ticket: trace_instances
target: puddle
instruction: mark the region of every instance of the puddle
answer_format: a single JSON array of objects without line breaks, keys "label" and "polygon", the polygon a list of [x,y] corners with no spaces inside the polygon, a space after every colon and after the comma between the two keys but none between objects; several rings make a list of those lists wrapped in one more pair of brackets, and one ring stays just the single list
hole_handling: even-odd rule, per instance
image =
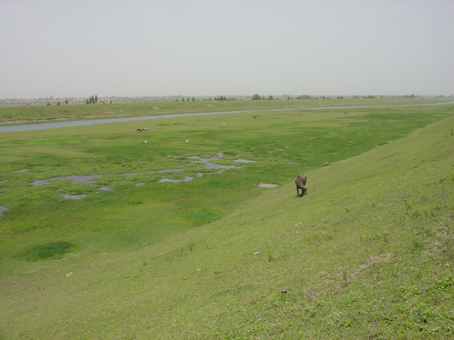
[{"label": "puddle", "polygon": [[[216,170],[220,170],[218,171],[207,173],[197,173],[196,176],[187,176],[183,179],[176,179],[162,178],[156,181],[157,183],[172,182],[172,183],[187,182],[193,180],[194,178],[201,177],[204,175],[219,174],[223,173],[224,170],[233,169],[241,169],[245,166],[226,165],[210,163],[215,160],[220,160],[225,155],[222,153],[217,153],[217,155],[209,158],[205,158],[197,156],[191,156],[186,158],[195,163],[200,163],[204,166],[200,167],[190,167],[186,169],[198,169]],[[144,173],[156,173],[177,172],[181,172],[185,170],[185,169],[163,169],[161,170],[152,170],[133,173],[127,173],[122,175],[129,176],[136,175]],[[256,162],[251,160],[243,159],[238,159],[233,162],[239,162],[243,163]],[[168,155],[168,157],[179,158],[183,156],[176,156]]]},{"label": "puddle", "polygon": [[[132,173],[127,173],[121,174],[127,177],[147,173],[158,173],[181,172],[190,169],[198,169],[215,170],[207,173],[198,172],[193,176],[185,176],[184,179],[179,179],[161,178],[157,180],[157,183],[171,182],[174,183],[191,181],[196,178],[206,175],[221,174],[226,170],[233,169],[242,169],[245,165],[236,166],[234,165],[226,165],[211,163],[213,161],[222,159],[224,155],[223,153],[217,153],[217,155],[209,158],[205,158],[197,156],[185,157],[194,163],[200,164],[202,166],[190,167],[183,169],[172,169],[150,170]],[[93,181],[104,176],[105,175],[93,175],[80,176],[74,175],[62,177],[57,177],[41,180],[36,180],[30,183],[34,186],[39,186],[48,184],[50,181],[61,180],[69,180],[72,184],[83,183],[91,185],[94,185]],[[72,199],[76,200],[84,198],[88,195],[83,194],[81,195],[75,195],[63,194],[63,199]],[[232,161],[239,163],[255,163],[256,161],[239,158]],[[115,191],[107,186],[101,186],[97,192],[106,191]],[[278,185],[268,184],[260,184],[259,186],[273,187]],[[135,184],[135,186],[141,186],[147,183],[140,182]],[[183,156],[173,156],[169,155],[168,157],[179,158]],[[28,169],[18,170],[21,171],[25,171]]]},{"label": "puddle", "polygon": [[172,172],[180,172],[184,170],[185,169],[164,169],[160,170],[152,170],[144,171],[133,173],[126,173],[122,175],[129,177],[128,176],[136,175],[144,173],[155,173]]},{"label": "puddle", "polygon": [[243,166],[226,165],[211,163],[211,161],[218,160],[222,159],[223,155],[223,153],[217,153],[217,156],[216,156],[209,158],[204,158],[197,156],[186,157],[191,160],[193,160],[197,163],[201,163],[203,164],[205,169],[220,169],[224,170],[231,169],[241,169],[242,167]]},{"label": "puddle", "polygon": [[185,176],[185,178],[183,179],[174,179],[162,178],[157,181],[157,183],[170,182],[176,183],[181,182],[187,182],[193,180],[193,179],[201,177],[205,175],[218,174],[222,173],[222,171],[218,171],[216,172],[206,173],[202,173],[198,172],[195,176]]},{"label": "puddle", "polygon": [[268,188],[272,188],[280,186],[278,184],[262,183],[260,183],[256,185],[259,187]]},{"label": "puddle", "polygon": [[257,162],[253,160],[241,159],[242,158],[234,160],[234,162],[249,163],[253,163]]},{"label": "puddle", "polygon": [[4,206],[0,206],[0,218],[2,215],[3,211],[9,210],[8,209],[8,208]]},{"label": "puddle", "polygon": [[82,183],[89,184],[93,184],[93,180],[98,178],[102,178],[104,176],[102,175],[91,175],[81,176],[71,175],[73,176],[60,177],[56,177],[48,179],[40,180],[36,180],[30,184],[34,186],[39,186],[47,184],[51,181],[56,180],[70,180],[72,184]]},{"label": "puddle", "polygon": [[171,182],[175,183],[182,182],[186,182],[190,181],[194,179],[195,178],[191,176],[187,176],[183,179],[173,179],[163,178],[158,180],[157,183]]},{"label": "puddle", "polygon": [[12,171],[14,173],[20,173],[28,171],[28,169],[20,169],[22,170]]},{"label": "puddle", "polygon": [[[88,196],[87,194],[74,195],[68,194],[62,194],[63,199],[79,200],[84,198]],[[95,192],[98,193],[105,191],[114,191],[114,189],[104,186],[102,186],[98,188],[100,190]],[[59,191],[59,190],[60,189],[56,190]]]},{"label": "puddle", "polygon": [[77,195],[63,194],[63,198],[66,199],[78,200],[84,198],[88,196],[85,194]]},{"label": "puddle", "polygon": [[114,189],[104,186],[100,187],[99,186],[99,190],[104,191],[114,191]]}]

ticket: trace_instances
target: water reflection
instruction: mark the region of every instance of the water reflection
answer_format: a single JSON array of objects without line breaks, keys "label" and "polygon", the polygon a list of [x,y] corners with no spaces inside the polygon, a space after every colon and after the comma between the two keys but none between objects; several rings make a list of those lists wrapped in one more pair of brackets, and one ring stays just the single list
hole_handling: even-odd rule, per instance
[{"label": "water reflection", "polygon": [[[214,161],[220,160],[224,157],[224,153],[217,153],[216,156],[206,158],[195,156],[185,157],[190,161],[199,165],[195,167],[189,167],[185,169],[170,169],[152,170],[140,171],[142,172],[127,173],[121,174],[127,177],[147,173],[161,173],[182,172],[187,169],[195,169],[216,170],[218,171],[202,172],[198,172],[193,176],[186,176],[182,179],[174,179],[165,177],[161,178],[156,181],[158,183],[172,182],[173,183],[193,181],[193,179],[201,177],[205,175],[222,174],[225,170],[236,169],[241,169],[247,165],[234,166],[236,165],[227,165],[212,163]],[[93,175],[89,175],[81,176],[75,175],[38,180],[31,182],[32,186],[39,186],[48,184],[50,181],[61,180],[69,180],[72,184],[82,183],[90,185],[94,185],[94,180],[104,177],[104,175],[95,174]],[[87,197],[85,194],[79,195],[62,194],[64,199],[81,199]],[[239,163],[252,163],[256,161],[239,158],[232,161]],[[106,186],[100,186],[98,193],[104,191],[114,191],[113,189]],[[147,183],[140,182],[135,184],[137,186],[141,186]],[[178,158],[182,156],[168,156]]]}]

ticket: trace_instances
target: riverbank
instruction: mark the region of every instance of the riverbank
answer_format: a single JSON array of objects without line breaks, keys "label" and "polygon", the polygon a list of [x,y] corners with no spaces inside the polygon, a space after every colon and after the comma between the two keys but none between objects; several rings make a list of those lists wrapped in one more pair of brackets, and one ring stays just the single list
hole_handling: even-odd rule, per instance
[{"label": "riverbank", "polygon": [[[7,125],[0,125],[0,132],[10,132],[27,131],[66,127],[84,126],[102,124],[117,122],[137,121],[163,118],[175,118],[185,116],[194,116],[239,113],[249,113],[263,111],[309,110],[336,109],[365,108],[385,106],[420,105],[418,106],[433,105],[443,105],[454,104],[454,101],[438,102],[439,98],[416,98],[411,100],[405,99],[401,99],[397,101],[393,99],[388,100],[388,102],[381,100],[374,100],[374,105],[365,105],[365,103],[371,103],[371,100],[356,100],[356,104],[351,100],[329,100],[332,105],[334,101],[338,104],[348,103],[353,105],[341,106],[329,105],[321,106],[319,105],[329,103],[328,100],[317,101],[319,100],[264,101],[266,105],[257,105],[256,101],[240,102],[238,103],[244,103],[243,110],[209,111],[172,113],[163,114],[145,115],[141,114],[129,104],[116,104],[116,106],[123,105],[123,109],[119,109],[118,113],[126,116],[111,118],[96,118],[103,117],[103,114],[86,116],[81,116],[75,120],[68,117],[59,117],[51,119],[40,119],[41,123],[29,123],[32,119],[26,120],[20,119],[0,122]],[[212,104],[206,104],[211,109],[215,108],[214,104],[220,104],[220,108],[239,107],[236,102],[212,102]],[[188,105],[192,103],[180,103],[179,109],[187,108],[180,104]],[[290,104],[301,104],[297,107],[293,106],[287,107]],[[107,111],[110,115],[114,115],[114,111]],[[225,103],[231,103],[232,105],[226,107]],[[158,106],[152,109],[159,110]],[[262,108],[253,108],[258,106],[262,106]],[[306,106],[311,103],[314,106]],[[176,104],[174,103],[162,103],[165,104]],[[147,104],[146,108],[151,108]]]}]

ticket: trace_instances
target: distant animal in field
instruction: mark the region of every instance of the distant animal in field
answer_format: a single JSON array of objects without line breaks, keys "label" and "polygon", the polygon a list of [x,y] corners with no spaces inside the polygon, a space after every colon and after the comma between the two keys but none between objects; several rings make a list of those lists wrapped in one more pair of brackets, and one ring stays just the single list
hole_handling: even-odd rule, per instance
[{"label": "distant animal in field", "polygon": [[142,129],[141,128],[137,128],[136,131],[138,132],[142,132]]},{"label": "distant animal in field", "polygon": [[[307,190],[308,186],[306,184],[307,180],[307,176],[305,174],[301,174],[296,177],[295,181],[297,193],[297,197],[301,197],[307,194]],[[299,194],[299,190],[301,190],[301,195]]]},{"label": "distant animal in field", "polygon": [[142,131],[148,131],[148,128],[143,128]]},{"label": "distant animal in field", "polygon": [[324,164],[325,168],[326,166],[330,166],[330,162],[325,162]]}]

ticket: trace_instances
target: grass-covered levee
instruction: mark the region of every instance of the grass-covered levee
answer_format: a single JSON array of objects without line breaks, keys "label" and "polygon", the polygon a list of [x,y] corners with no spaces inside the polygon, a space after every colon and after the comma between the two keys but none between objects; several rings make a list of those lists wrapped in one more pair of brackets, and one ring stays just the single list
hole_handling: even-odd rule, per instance
[{"label": "grass-covered levee", "polygon": [[[186,117],[0,134],[0,339],[416,339],[446,339],[454,337],[454,195],[454,105],[436,105],[316,110],[267,111],[198,117]],[[308,192],[302,197],[296,198],[294,178],[303,171],[307,176]],[[260,187],[260,183],[278,185],[272,188]],[[138,126],[149,131],[136,132]]]}]

